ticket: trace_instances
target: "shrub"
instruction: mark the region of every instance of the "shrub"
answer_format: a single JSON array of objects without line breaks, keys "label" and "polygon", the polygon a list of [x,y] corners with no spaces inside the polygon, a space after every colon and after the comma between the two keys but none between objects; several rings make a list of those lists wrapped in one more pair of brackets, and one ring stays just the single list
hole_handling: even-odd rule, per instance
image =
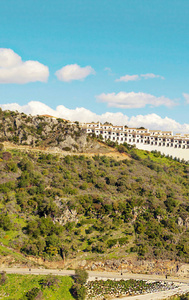
[{"label": "shrub", "polygon": [[3,152],[3,160],[6,160],[7,161],[11,159],[12,157],[11,153],[9,152]]},{"label": "shrub", "polygon": [[18,168],[16,163],[12,162],[9,162],[7,165],[8,171],[15,172],[17,172]]},{"label": "shrub", "polygon": [[8,279],[5,271],[3,271],[0,275],[0,285],[3,285],[7,283]]},{"label": "shrub", "polygon": [[86,296],[86,287],[84,286],[86,283],[88,278],[88,274],[85,270],[77,269],[75,271],[75,283],[72,287],[71,291],[74,297],[79,300],[84,300]]},{"label": "shrub", "polygon": [[87,281],[88,277],[88,273],[84,270],[80,269],[76,269],[75,272],[75,277],[76,275],[75,280],[75,282],[78,284],[85,284]]},{"label": "shrub", "polygon": [[49,275],[47,275],[46,278],[40,280],[39,283],[42,287],[43,288],[47,288],[48,286],[48,288],[52,286],[58,286],[59,282],[59,281],[58,277],[51,274]]},{"label": "shrub", "polygon": [[0,217],[0,227],[4,229],[6,231],[11,230],[12,228],[12,224],[10,219],[8,215],[4,214],[1,214]]},{"label": "shrub", "polygon": [[35,287],[33,288],[26,293],[26,298],[29,300],[33,300],[37,299],[35,300],[39,299],[38,300],[42,299],[43,294],[41,290],[39,288]]}]

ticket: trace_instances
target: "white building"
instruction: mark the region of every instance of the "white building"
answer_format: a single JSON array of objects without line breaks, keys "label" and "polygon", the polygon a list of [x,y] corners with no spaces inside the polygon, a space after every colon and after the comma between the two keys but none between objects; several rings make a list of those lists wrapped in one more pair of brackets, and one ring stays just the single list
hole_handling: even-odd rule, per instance
[{"label": "white building", "polygon": [[182,135],[180,134],[173,135],[173,132],[169,131],[153,130],[142,128],[128,128],[125,126],[114,126],[110,124],[104,124],[98,123],[88,123],[82,124],[82,127],[85,128],[87,133],[90,134],[94,133],[97,137],[101,135],[104,140],[109,140],[121,144],[125,142],[131,145],[135,145],[139,149],[151,151],[154,150],[160,151],[163,154],[182,159],[189,161],[189,134]]}]

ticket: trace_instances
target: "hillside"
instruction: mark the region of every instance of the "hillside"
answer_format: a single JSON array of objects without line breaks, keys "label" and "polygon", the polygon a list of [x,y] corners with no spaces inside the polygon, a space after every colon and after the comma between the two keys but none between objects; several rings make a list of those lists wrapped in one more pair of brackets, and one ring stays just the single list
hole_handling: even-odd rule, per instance
[{"label": "hillside", "polygon": [[78,122],[72,124],[62,119],[51,118],[46,116],[36,116],[34,117],[26,115],[25,114],[11,111],[2,111],[0,108],[0,141],[3,142],[5,141],[14,143],[18,145],[29,145],[33,147],[42,147],[43,149],[48,147],[49,150],[81,152],[84,151],[90,151],[91,147],[93,149],[98,148],[98,144],[95,145],[91,140],[89,140],[84,130],[80,128]]},{"label": "hillside", "polygon": [[[67,150],[68,155],[54,154],[37,151],[27,148],[27,153],[18,149],[5,150],[1,143],[0,160],[0,240],[1,244],[0,251],[2,261],[8,250],[28,257],[39,258],[44,262],[51,261],[60,261],[62,266],[68,267],[74,265],[70,262],[74,260],[85,261],[84,266],[89,262],[128,259],[149,260],[172,260],[189,263],[189,166],[158,154],[141,151],[125,145],[117,146],[112,144],[112,151],[116,149],[131,159],[117,159],[103,155],[79,155],[79,149],[83,151],[82,138],[86,141],[85,152],[94,145],[104,148],[94,139],[88,138],[81,131],[77,124],[70,126],[66,133],[66,129],[68,125],[58,120],[55,126],[49,129],[48,142],[45,137],[47,125],[43,125],[39,131],[39,117],[30,117],[23,115],[24,123],[17,121],[20,115],[12,112],[1,112],[1,142],[8,141],[19,145],[28,144],[31,136],[35,144],[42,147],[50,146],[59,147],[73,134],[72,138],[78,146],[76,154]],[[58,141],[59,129],[62,133],[63,142]],[[23,134],[28,136],[23,143]],[[114,269],[120,266],[115,264]],[[173,267],[177,268],[177,262]]]}]

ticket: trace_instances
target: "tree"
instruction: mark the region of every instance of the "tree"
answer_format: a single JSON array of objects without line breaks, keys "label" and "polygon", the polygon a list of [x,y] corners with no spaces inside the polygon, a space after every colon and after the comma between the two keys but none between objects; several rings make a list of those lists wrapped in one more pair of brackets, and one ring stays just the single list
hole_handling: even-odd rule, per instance
[{"label": "tree", "polygon": [[86,283],[88,278],[88,274],[85,270],[77,269],[75,271],[75,283],[72,287],[72,293],[75,298],[79,300],[84,300],[86,296],[86,287],[84,286]]},{"label": "tree", "polygon": [[76,275],[75,280],[76,283],[84,285],[87,281],[88,277],[88,273],[84,270],[80,269],[76,269],[75,272],[75,277]]}]

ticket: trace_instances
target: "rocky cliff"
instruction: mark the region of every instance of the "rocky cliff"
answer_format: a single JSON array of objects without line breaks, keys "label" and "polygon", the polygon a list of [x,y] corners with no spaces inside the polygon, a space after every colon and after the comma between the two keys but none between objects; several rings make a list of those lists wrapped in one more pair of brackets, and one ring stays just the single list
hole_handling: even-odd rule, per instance
[{"label": "rocky cliff", "polygon": [[29,145],[35,147],[41,146],[43,147],[47,147],[51,150],[59,150],[75,152],[83,152],[90,151],[90,149],[98,148],[98,144],[93,141],[87,137],[86,132],[79,126],[78,122],[73,123],[60,119],[51,117],[41,116],[28,116],[22,113],[6,111],[4,112],[0,111],[0,142],[8,141],[20,145]]}]

